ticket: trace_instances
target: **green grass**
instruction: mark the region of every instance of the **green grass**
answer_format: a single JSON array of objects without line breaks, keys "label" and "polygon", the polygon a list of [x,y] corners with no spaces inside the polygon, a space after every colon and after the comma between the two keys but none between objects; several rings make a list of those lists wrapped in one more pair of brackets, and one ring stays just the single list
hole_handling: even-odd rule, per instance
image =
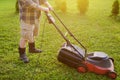
[{"label": "green grass", "polygon": [[[32,79],[37,80],[111,80],[105,76],[99,75],[97,75],[93,73],[87,73],[83,74],[79,73],[74,69],[67,66],[61,63],[57,60],[58,51],[63,43],[64,41],[63,39],[56,30],[53,26],[47,23],[46,24],[43,41],[42,42],[42,50],[44,50],[44,52],[39,55],[33,55],[28,53],[28,51],[27,50],[27,55],[30,59],[30,63],[29,64],[25,64],[18,59],[18,48],[20,36],[19,17],[18,15],[14,13],[15,11],[15,7],[14,9],[15,4],[15,0],[0,0],[0,80],[28,80]],[[120,21],[115,21],[115,20],[108,17],[110,14],[112,2],[115,0],[90,0],[89,10],[88,11],[86,16],[80,16],[78,11],[76,7],[76,4],[74,0],[67,0],[68,6],[67,4],[68,8],[66,15],[56,10],[57,13],[75,36],[81,41],[88,50],[88,52],[98,51],[102,51],[107,53],[110,57],[114,58],[115,62],[115,71],[117,72],[118,76],[116,80],[120,80],[120,67],[119,69],[120,63],[119,64],[120,56]],[[43,18],[41,24],[40,34],[36,40],[36,44],[38,48],[40,48],[41,42],[41,38],[43,29],[43,25],[45,20],[45,17],[43,13]],[[69,37],[71,36],[67,36],[71,39],[72,44],[76,42]],[[54,5],[53,1],[49,0],[52,5]],[[65,32],[65,31],[60,25],[59,27]],[[58,21],[56,25],[59,25]]]}]

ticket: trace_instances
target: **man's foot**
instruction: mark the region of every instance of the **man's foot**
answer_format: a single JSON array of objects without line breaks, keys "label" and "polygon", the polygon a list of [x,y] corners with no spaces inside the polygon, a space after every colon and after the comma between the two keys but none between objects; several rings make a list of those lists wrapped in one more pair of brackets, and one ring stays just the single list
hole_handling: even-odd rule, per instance
[{"label": "man's foot", "polygon": [[21,54],[20,56],[20,60],[21,60],[25,63],[29,63],[29,59],[27,58],[26,54]]},{"label": "man's foot", "polygon": [[21,59],[24,63],[28,63],[29,61],[29,59],[27,57],[25,52],[26,48],[20,48],[19,46],[18,51],[19,49],[19,53],[20,61]]},{"label": "man's foot", "polygon": [[35,43],[33,42],[34,43],[29,43],[29,52],[32,53],[41,53],[42,51],[43,50],[37,49],[35,47]]},{"label": "man's foot", "polygon": [[33,49],[28,51],[31,53],[41,53],[43,51],[39,49]]}]

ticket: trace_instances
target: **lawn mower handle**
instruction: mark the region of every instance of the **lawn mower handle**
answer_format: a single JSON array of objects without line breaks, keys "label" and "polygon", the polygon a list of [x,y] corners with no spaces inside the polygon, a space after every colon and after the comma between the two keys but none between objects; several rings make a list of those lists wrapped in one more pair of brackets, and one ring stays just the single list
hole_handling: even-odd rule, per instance
[{"label": "lawn mower handle", "polygon": [[[50,13],[46,13],[46,15],[50,24],[51,23],[54,25],[57,30],[66,41],[68,46],[69,45],[72,46],[79,54],[79,51],[77,51],[66,37],[67,36],[64,36],[60,29],[58,27],[55,23],[55,20]],[[73,35],[65,25],[57,15],[54,11],[52,11],[53,13],[64,27],[70,35],[71,36],[84,48],[85,52],[85,58],[87,54],[87,50],[77,38]]]},{"label": "lawn mower handle", "polygon": [[54,10],[53,12],[52,10],[53,13],[56,17],[61,23],[68,32],[70,35],[71,36],[85,49],[85,53],[87,53],[87,50],[85,46],[76,38],[66,26],[62,21],[57,15]]},{"label": "lawn mower handle", "polygon": [[58,27],[55,23],[55,20],[50,13],[46,13],[46,15],[48,19],[49,23],[53,24],[62,37],[64,38],[68,45],[71,45],[70,41],[67,39]]}]

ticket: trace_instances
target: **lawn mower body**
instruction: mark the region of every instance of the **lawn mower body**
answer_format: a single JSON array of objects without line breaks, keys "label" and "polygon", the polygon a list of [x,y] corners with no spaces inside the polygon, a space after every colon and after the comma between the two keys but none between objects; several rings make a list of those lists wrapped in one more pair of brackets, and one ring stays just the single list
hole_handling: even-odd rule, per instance
[{"label": "lawn mower body", "polygon": [[59,51],[58,58],[59,61],[67,65],[76,69],[77,69],[78,72],[82,73],[89,72],[93,72],[97,74],[106,75],[111,78],[114,79],[115,79],[117,75],[114,71],[114,61],[111,57],[110,59],[109,56],[103,52],[95,52],[89,53],[85,58],[85,51],[81,48],[76,45],[71,44],[73,45],[71,46],[72,45],[67,45],[67,43],[64,43],[62,47]]},{"label": "lawn mower body", "polygon": [[[67,45],[67,43],[64,43],[61,49],[59,50],[58,59],[61,62],[68,65],[68,66],[71,66],[71,67],[78,68],[80,64],[82,64],[82,62],[84,61],[85,53],[84,53],[84,50],[80,48],[78,46],[72,44],[72,48],[71,45]],[[79,53],[76,50],[78,50],[79,51]],[[73,48],[73,47],[75,47]],[[76,48],[74,49],[74,48]],[[75,49],[77,49],[75,50]]]},{"label": "lawn mower body", "polygon": [[[113,66],[114,60],[113,59],[108,57],[108,55],[102,52],[92,52],[94,53],[90,53],[87,57],[85,63],[87,66],[89,71],[94,72],[98,74],[105,74],[109,72],[109,71],[112,72],[114,71],[114,64]],[[102,56],[101,57],[101,55],[102,55]]]}]

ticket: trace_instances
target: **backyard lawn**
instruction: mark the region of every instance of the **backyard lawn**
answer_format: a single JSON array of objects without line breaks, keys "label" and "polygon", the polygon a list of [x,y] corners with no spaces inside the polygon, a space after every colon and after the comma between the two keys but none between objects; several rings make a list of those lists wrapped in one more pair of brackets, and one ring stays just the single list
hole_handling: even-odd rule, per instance
[{"label": "backyard lawn", "polygon": [[[54,27],[53,25],[49,24],[44,13],[42,11],[42,16],[40,30],[40,34],[36,39],[36,45],[37,47],[42,49],[44,51],[40,54],[36,54],[36,55],[28,53],[28,46],[27,49],[27,55],[30,60],[30,63],[26,64],[19,60],[18,48],[20,36],[20,32],[19,15],[15,13],[15,6],[16,0],[0,0],[0,80],[111,80],[107,77],[102,75],[98,75],[90,72],[84,73],[79,73],[74,69],[63,64],[57,60],[58,52],[62,45],[65,41],[64,40],[57,31]],[[120,80],[120,50],[120,20],[115,20],[114,18],[110,18],[109,15],[111,14],[112,4],[114,0],[89,0],[89,7],[87,12],[86,15],[82,16],[80,15],[78,9],[77,11],[77,7],[76,0],[67,0],[67,11],[68,12],[64,13],[60,11],[55,8],[55,11],[57,14],[59,16],[69,29],[75,36],[79,40],[80,40],[83,45],[87,48],[88,52],[101,51],[107,53],[110,57],[114,58],[115,62],[114,63],[116,73],[117,71],[118,76],[115,80]],[[56,23],[63,32],[64,33],[66,33],[65,29],[59,23],[55,17]],[[79,45],[71,38],[69,34],[67,37],[69,38],[71,42],[77,45]],[[51,4],[51,5],[55,6],[54,1],[55,0],[48,0]]]}]

